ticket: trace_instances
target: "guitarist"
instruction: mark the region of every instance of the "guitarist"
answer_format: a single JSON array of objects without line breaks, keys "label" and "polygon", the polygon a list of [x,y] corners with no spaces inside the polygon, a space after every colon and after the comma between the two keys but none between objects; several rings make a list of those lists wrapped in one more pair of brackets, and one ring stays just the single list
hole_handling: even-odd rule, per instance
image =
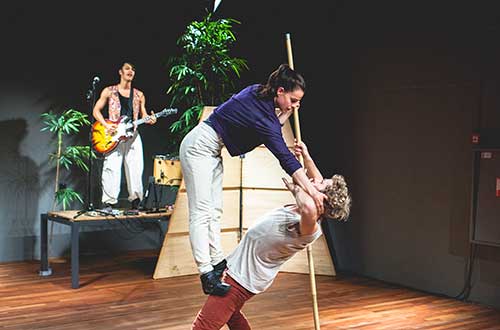
[{"label": "guitarist", "polygon": [[[135,129],[134,136],[128,140],[119,144],[117,148],[105,156],[103,164],[102,175],[102,201],[106,208],[114,208],[117,204],[120,191],[122,163],[125,168],[129,197],[127,198],[131,203],[131,209],[137,209],[143,197],[143,184],[142,180],[143,168],[143,148],[141,138],[137,129]],[[143,118],[148,116],[145,105],[145,98],[144,93],[137,89],[132,87],[132,82],[135,76],[135,66],[129,62],[123,62],[118,72],[120,77],[120,82],[116,85],[109,86],[104,88],[93,109],[93,117],[105,127],[108,133],[115,133],[117,125],[106,121],[102,111],[107,105],[108,113],[108,119],[112,121],[118,120],[120,116],[126,115],[130,119],[137,120],[140,116]],[[156,121],[155,116],[151,116],[147,123],[153,125]]]}]

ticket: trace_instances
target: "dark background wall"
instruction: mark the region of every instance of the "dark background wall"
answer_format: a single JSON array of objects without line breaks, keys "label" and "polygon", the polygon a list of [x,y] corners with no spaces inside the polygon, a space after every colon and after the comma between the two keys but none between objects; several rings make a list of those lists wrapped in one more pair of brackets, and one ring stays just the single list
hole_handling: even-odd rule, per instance
[{"label": "dark background wall", "polygon": [[[236,18],[243,23],[235,28],[238,40],[232,55],[247,58],[250,68],[237,83],[241,87],[249,83],[262,82],[277,65],[287,61],[284,40],[285,33],[291,33],[296,68],[305,76],[309,87],[301,109],[302,136],[325,174],[343,173],[350,184],[354,202],[350,222],[331,225],[338,270],[356,273],[434,293],[455,296],[462,290],[469,251],[469,222],[471,190],[471,133],[500,130],[499,97],[500,14],[494,1],[331,1],[326,4],[260,1],[246,2],[223,0],[216,16]],[[147,95],[149,108],[160,111],[168,102],[168,81],[164,61],[174,52],[176,40],[188,23],[202,17],[207,1],[184,1],[172,3],[135,3],[130,5],[78,3],[11,5],[2,8],[0,36],[2,41],[0,91],[1,156],[0,171],[0,261],[37,258],[38,215],[51,207],[52,182],[53,174],[47,160],[50,139],[47,133],[40,133],[39,114],[50,109],[63,110],[69,107],[88,112],[85,94],[94,75],[100,76],[104,85],[117,82],[117,65],[126,57],[137,64],[136,84]],[[479,245],[474,263],[471,300],[500,307],[500,249]],[[169,137],[168,126],[175,117],[169,117],[141,130],[145,147],[145,179],[152,174],[151,156],[166,152]],[[152,231],[129,240],[105,234],[88,235],[87,246],[98,252],[101,245],[114,245],[119,249],[157,246],[156,233]],[[53,255],[63,253],[68,240],[65,228],[56,227]],[[84,191],[86,175],[74,171],[70,176]]]}]

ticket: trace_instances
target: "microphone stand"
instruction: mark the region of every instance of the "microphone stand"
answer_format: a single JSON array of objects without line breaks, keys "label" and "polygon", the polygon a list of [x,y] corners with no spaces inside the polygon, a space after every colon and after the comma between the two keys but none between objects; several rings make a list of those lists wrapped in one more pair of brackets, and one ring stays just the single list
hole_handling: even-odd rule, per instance
[{"label": "microphone stand", "polygon": [[96,99],[95,95],[96,85],[99,81],[99,79],[94,78],[92,82],[91,87],[86,94],[86,99],[89,104],[90,122],[90,126],[88,138],[88,145],[89,149],[88,162],[87,187],[87,200],[86,204],[82,210],[78,211],[76,215],[72,218],[74,219],[87,212],[92,211],[96,211],[92,202],[91,186],[92,168],[92,134],[92,128],[94,121],[93,113],[93,109],[95,105]]}]

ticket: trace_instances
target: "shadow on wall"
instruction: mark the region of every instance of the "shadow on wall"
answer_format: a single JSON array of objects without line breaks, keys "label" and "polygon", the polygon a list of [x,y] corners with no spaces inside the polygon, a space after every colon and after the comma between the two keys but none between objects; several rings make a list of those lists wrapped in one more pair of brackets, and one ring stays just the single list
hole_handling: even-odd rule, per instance
[{"label": "shadow on wall", "polygon": [[39,168],[35,162],[30,158],[20,154],[20,144],[27,134],[27,122],[23,119],[13,119],[11,120],[0,121],[0,153],[2,157],[0,164],[0,218],[2,230],[0,234],[0,243],[1,259],[14,259],[10,256],[22,256],[26,258],[31,258],[36,250],[33,242],[30,246],[23,246],[23,251],[17,251],[16,245],[9,244],[14,238],[36,236],[35,230],[38,217],[37,210],[40,188]]}]

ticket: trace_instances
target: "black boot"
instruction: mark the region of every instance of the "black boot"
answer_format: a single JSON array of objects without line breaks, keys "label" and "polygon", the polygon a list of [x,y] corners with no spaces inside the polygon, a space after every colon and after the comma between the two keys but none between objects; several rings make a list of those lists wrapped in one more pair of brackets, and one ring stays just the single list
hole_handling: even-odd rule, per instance
[{"label": "black boot", "polygon": [[203,291],[206,294],[218,296],[223,296],[228,293],[228,292],[231,287],[230,285],[225,283],[221,282],[219,278],[216,274],[215,269],[209,272],[201,275],[200,277],[202,285]]},{"label": "black boot", "polygon": [[130,210],[138,210],[139,208],[139,207],[141,200],[138,198],[135,199],[130,202],[131,204]]},{"label": "black boot", "polygon": [[227,266],[227,263],[225,259],[224,259],[217,264],[213,266],[215,274],[216,274],[219,279],[221,278]]}]

